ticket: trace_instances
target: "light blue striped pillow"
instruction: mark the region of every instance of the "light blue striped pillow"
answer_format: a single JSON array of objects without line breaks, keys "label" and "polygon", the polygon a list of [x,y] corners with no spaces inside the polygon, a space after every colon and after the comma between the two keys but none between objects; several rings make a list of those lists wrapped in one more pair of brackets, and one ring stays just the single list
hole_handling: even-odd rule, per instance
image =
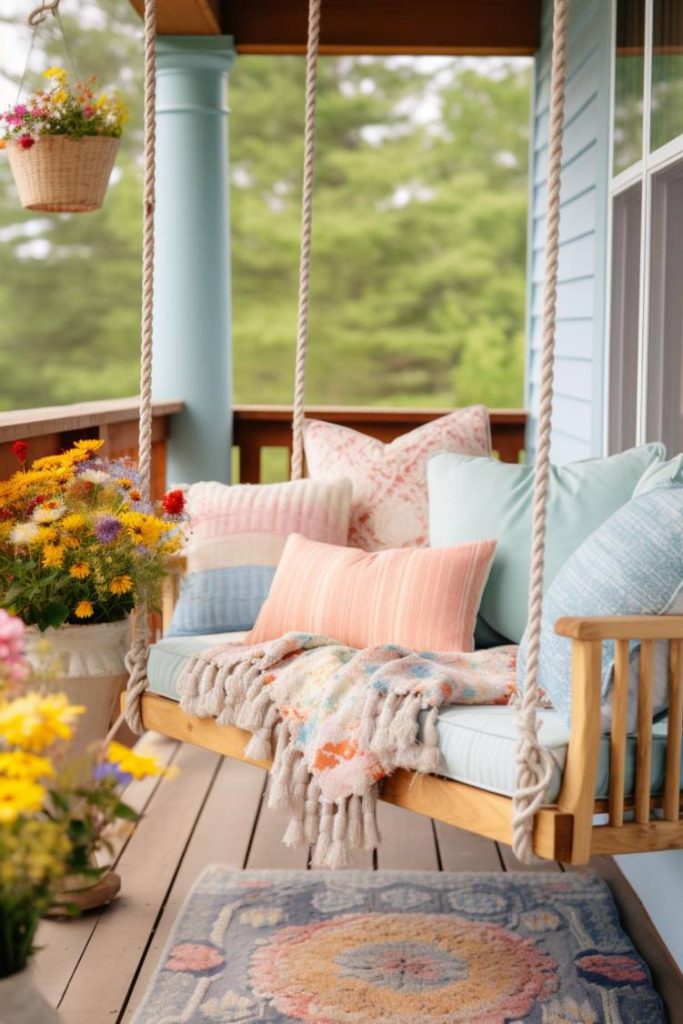
[{"label": "light blue striped pillow", "polygon": [[[597,528],[569,559],[554,580],[544,598],[539,671],[539,682],[567,724],[571,719],[571,641],[554,633],[554,623],[562,616],[595,616],[645,614],[680,614],[683,609],[683,487],[674,483],[662,486],[658,486],[635,497]],[[654,715],[666,711],[668,698],[666,643],[656,644]],[[611,718],[611,694],[613,674],[614,642],[604,642],[603,647],[603,728],[608,731]],[[632,732],[635,722],[639,649],[636,643],[632,648],[629,713],[629,727]],[[520,686],[524,680],[527,638],[525,633],[519,653],[518,667]]]}]

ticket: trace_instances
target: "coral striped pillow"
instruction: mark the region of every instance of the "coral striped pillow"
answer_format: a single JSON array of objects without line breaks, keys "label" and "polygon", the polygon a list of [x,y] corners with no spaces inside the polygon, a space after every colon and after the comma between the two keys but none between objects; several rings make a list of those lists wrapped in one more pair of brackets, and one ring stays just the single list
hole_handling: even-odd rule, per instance
[{"label": "coral striped pillow", "polygon": [[288,539],[270,592],[248,640],[257,643],[276,638],[291,630],[330,636],[340,642],[361,649],[378,644],[393,643],[415,650],[450,651],[473,651],[473,633],[481,597],[497,543],[487,540],[441,549],[396,549],[372,553],[315,542],[295,534]]},{"label": "coral striped pillow", "polygon": [[251,628],[267,595],[288,536],[292,533],[300,533],[316,540],[338,544],[346,544],[350,514],[351,486],[349,480],[331,481],[306,480],[268,485],[226,485],[216,482],[200,482],[188,488],[187,505],[191,528],[186,547],[188,572],[182,583],[180,598],[175,610],[170,635],[190,635],[242,631]]}]

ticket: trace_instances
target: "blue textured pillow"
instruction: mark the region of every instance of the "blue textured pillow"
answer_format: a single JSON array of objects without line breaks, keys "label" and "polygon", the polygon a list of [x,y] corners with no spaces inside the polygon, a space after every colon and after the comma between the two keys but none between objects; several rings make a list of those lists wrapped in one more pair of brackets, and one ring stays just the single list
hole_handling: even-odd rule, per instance
[{"label": "blue textured pillow", "polygon": [[[539,671],[539,682],[567,724],[571,719],[571,640],[554,633],[556,619],[565,616],[591,616],[680,613],[683,608],[683,485],[657,487],[632,499],[592,533],[571,557],[555,579],[544,598]],[[656,647],[654,715],[666,711],[668,696],[666,643],[658,643]],[[614,642],[604,642],[603,647],[603,727],[608,730],[611,719],[611,692],[613,676]],[[635,722],[639,647],[634,643],[631,654],[629,728],[633,730]],[[518,665],[520,686],[524,680],[527,638],[525,634],[519,654]]]},{"label": "blue textured pillow", "polygon": [[[431,458],[428,464],[430,546],[443,547],[492,538],[498,542],[492,569],[482,597],[480,618],[488,629],[513,642],[520,643],[526,625],[529,581],[533,467],[502,463],[495,459],[444,453]],[[570,556],[596,528],[632,497],[634,489],[646,468],[666,456],[662,444],[650,444],[614,456],[552,467],[549,487],[545,582],[547,588]]]}]

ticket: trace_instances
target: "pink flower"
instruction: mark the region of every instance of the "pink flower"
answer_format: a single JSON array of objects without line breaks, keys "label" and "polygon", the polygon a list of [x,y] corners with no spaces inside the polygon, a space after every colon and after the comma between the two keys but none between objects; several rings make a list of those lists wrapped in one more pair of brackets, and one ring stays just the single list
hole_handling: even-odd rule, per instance
[{"label": "pink flower", "polygon": [[8,679],[13,682],[19,682],[26,676],[27,668],[24,650],[25,632],[25,625],[21,620],[8,614],[4,609],[0,609],[0,678]]},{"label": "pink flower", "polygon": [[25,134],[21,136],[17,140],[22,149],[30,149],[34,145],[35,141],[30,135]]},{"label": "pink flower", "polygon": [[83,110],[83,114],[86,119],[88,119],[92,117],[94,113],[94,109],[90,106],[86,106]]},{"label": "pink flower", "polygon": [[15,106],[13,113],[15,116],[21,119],[25,116],[27,112],[27,107],[22,104]]}]

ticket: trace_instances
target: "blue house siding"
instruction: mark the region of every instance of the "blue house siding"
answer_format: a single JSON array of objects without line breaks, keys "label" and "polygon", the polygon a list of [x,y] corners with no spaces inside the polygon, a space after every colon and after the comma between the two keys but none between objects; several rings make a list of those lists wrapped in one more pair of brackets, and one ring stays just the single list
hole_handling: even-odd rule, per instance
[{"label": "blue house siding", "polygon": [[[603,447],[603,376],[605,349],[605,314],[610,74],[610,4],[602,0],[571,0],[561,202],[561,247],[559,267],[557,350],[552,457],[558,463],[601,454]],[[536,59],[530,159],[530,202],[526,404],[530,412],[527,448],[534,455],[542,322],[542,299],[545,251],[552,4],[545,0],[543,13],[542,44]]]}]

